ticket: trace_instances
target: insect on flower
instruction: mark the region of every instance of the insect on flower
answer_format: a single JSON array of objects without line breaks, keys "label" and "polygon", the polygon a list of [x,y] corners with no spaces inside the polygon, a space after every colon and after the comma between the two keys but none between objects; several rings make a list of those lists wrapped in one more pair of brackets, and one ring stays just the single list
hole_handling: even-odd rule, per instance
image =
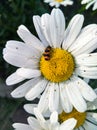
[{"label": "insect on flower", "polygon": [[43,54],[45,60],[50,60],[51,52],[52,48],[50,46],[46,46],[48,47],[46,48],[44,53]]}]

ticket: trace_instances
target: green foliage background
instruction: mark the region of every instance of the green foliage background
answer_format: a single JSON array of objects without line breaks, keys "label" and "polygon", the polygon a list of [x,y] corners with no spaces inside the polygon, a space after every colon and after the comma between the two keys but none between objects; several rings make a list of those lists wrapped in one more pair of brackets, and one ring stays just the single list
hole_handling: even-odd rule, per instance
[{"label": "green foliage background", "polygon": [[[6,41],[11,40],[20,40],[20,39],[17,34],[16,31],[19,25],[23,24],[28,27],[31,32],[35,35],[37,36],[32,20],[32,16],[35,15],[39,15],[41,16],[42,14],[47,12],[50,13],[52,9],[49,5],[44,3],[43,0],[0,0],[0,79],[4,80],[5,82],[6,77],[12,73],[16,68],[8,64],[3,60],[2,55],[2,51],[6,43]],[[16,101],[18,100],[4,98],[0,98],[0,130],[12,130],[11,123],[12,125],[12,120],[10,120],[10,119],[18,106],[21,102],[24,102],[24,100],[20,101],[22,100]],[[79,0],[74,0],[74,5],[72,6],[64,7],[60,7],[62,10],[66,18],[67,24],[68,26],[68,23],[73,16],[78,13],[84,14],[85,18],[84,26],[88,24],[97,23],[97,10],[93,12],[91,7],[89,10],[85,10],[85,6],[81,6],[81,1]],[[95,88],[97,83],[97,80],[93,80],[90,84]]]}]

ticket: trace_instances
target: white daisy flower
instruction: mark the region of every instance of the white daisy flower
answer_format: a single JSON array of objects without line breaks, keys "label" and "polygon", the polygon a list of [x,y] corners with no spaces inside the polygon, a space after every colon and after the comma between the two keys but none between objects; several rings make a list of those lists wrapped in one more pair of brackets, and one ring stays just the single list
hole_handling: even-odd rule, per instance
[{"label": "white daisy flower", "polygon": [[50,6],[60,7],[58,6],[62,5],[64,6],[71,5],[73,4],[73,1],[71,0],[44,0],[45,3],[49,3]]},{"label": "white daisy flower", "polygon": [[[87,108],[86,101],[94,101],[97,97],[94,91],[82,78],[93,79],[97,79],[97,53],[90,53],[97,48],[97,24],[91,24],[81,29],[83,24],[84,19],[83,15],[78,14],[73,17],[68,26],[65,30],[65,19],[63,14],[60,9],[53,9],[50,15],[46,13],[41,16],[34,16],[33,18],[34,24],[40,40],[30,33],[30,32],[26,27],[22,25],[18,28],[17,32],[18,34],[24,42],[14,41],[15,40],[8,41],[5,48],[3,52],[4,58],[7,62],[15,66],[20,67],[12,75],[8,77],[6,81],[7,85],[12,85],[28,79],[27,81],[12,92],[11,95],[16,98],[24,97],[28,100],[33,100],[37,97],[40,96],[38,107],[41,112],[44,112],[49,109],[51,112],[56,111],[60,112],[63,110],[68,113],[72,111],[73,106],[80,112],[84,112]],[[42,97],[41,95],[42,92]]]},{"label": "white daisy flower", "polygon": [[[88,106],[87,111],[82,113],[81,113],[74,109],[73,110],[71,113],[67,113],[63,111],[62,113],[58,115],[58,120],[61,124],[62,123],[67,120],[71,118],[73,118],[77,120],[77,123],[74,129],[72,130],[96,130],[97,128],[97,113],[96,113],[92,111],[97,109],[97,98],[92,102],[87,102]],[[37,104],[26,104],[25,103],[24,108],[28,113],[33,115],[34,113],[34,109],[37,108]],[[50,117],[51,113],[47,111],[45,112],[47,113],[41,113],[45,116],[43,117]],[[96,95],[97,93],[97,89],[95,89]]]},{"label": "white daisy flower", "polygon": [[86,7],[86,9],[91,8],[89,7],[93,5],[92,11],[93,9],[93,11],[97,9],[97,0],[82,0],[81,4],[87,4]]},{"label": "white daisy flower", "polygon": [[14,123],[13,126],[15,129],[16,130],[64,130],[62,129],[67,130],[72,130],[75,126],[77,122],[74,118],[71,118],[67,120],[60,124],[58,121],[58,113],[56,111],[52,113],[49,120],[45,120],[41,113],[36,109],[34,109],[34,111],[36,118],[33,117],[29,117],[28,120],[28,124],[18,123]]}]

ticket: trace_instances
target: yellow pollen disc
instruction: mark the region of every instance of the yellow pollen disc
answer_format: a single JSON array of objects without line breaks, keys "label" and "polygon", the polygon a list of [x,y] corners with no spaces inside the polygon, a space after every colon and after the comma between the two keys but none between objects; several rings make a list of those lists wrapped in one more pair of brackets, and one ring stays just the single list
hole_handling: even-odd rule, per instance
[{"label": "yellow pollen disc", "polygon": [[57,2],[62,2],[64,0],[54,0]]},{"label": "yellow pollen disc", "polygon": [[65,50],[58,48],[52,48],[50,52],[50,56],[49,60],[45,60],[45,56],[42,56],[40,60],[40,68],[41,72],[44,77],[52,82],[59,82],[64,81],[70,78],[74,70],[74,60],[71,54]]},{"label": "yellow pollen disc", "polygon": [[65,113],[64,111],[60,114],[59,115],[59,122],[61,123],[65,121],[70,118],[75,118],[77,120],[77,124],[76,124],[75,128],[79,128],[80,126],[84,124],[86,117],[86,112],[82,113],[78,112],[76,109],[72,109],[74,110],[70,113]]}]

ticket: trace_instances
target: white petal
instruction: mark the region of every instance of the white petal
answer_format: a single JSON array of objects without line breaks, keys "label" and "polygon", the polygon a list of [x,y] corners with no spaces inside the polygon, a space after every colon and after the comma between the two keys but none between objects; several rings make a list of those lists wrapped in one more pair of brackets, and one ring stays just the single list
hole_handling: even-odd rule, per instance
[{"label": "white petal", "polygon": [[94,113],[93,111],[92,116],[93,119],[92,120],[94,119],[97,124],[97,113]]},{"label": "white petal", "polygon": [[91,66],[96,66],[97,64],[97,59],[96,61],[97,57],[97,53],[91,53],[89,54],[83,54],[76,57],[75,56],[76,63],[80,65]]},{"label": "white petal", "polygon": [[93,10],[96,10],[97,8],[97,1],[95,1],[95,3],[93,7]]},{"label": "white petal", "polygon": [[66,84],[66,82],[61,83],[59,84],[60,90],[60,96],[61,104],[63,108],[64,111],[68,113],[71,112],[73,107],[70,101],[69,102],[69,97],[68,96],[65,88]]},{"label": "white petal", "polygon": [[41,22],[41,18],[38,16],[33,16],[33,22],[38,35],[44,46],[47,47],[48,45],[48,43],[44,35],[42,28]]},{"label": "white petal", "polygon": [[37,83],[41,80],[39,79],[35,79],[37,78],[33,79],[32,79],[23,84],[17,88],[13,91],[12,90],[11,96],[12,94],[12,97],[16,98],[20,98],[25,96],[28,91]]},{"label": "white petal", "polygon": [[55,47],[60,47],[61,43],[62,43],[65,29],[65,19],[63,14],[60,9],[53,9],[51,13],[50,26],[51,37],[51,41],[54,47],[57,48]]},{"label": "white petal", "polygon": [[39,110],[40,109],[34,108],[34,113],[38,120],[38,121],[42,123],[43,122],[44,124],[45,120],[44,117],[42,115]]},{"label": "white petal", "polygon": [[28,119],[27,119],[29,124],[31,127],[31,128],[35,130],[36,129],[37,130],[41,130],[42,129],[38,121],[38,120],[33,117],[28,117]]},{"label": "white petal", "polygon": [[97,98],[97,96],[94,90],[85,82],[84,83],[84,79],[83,81],[82,79],[77,77],[73,77],[75,81],[76,85],[79,89],[82,95],[86,100],[91,101],[95,101],[93,100]]},{"label": "white petal", "polygon": [[82,126],[79,126],[81,127],[74,129],[77,130],[84,130],[86,129]]},{"label": "white petal", "polygon": [[92,67],[80,66],[82,67],[78,67],[75,71],[76,74],[82,77],[93,79],[97,79],[97,67]]},{"label": "white petal", "polygon": [[58,113],[55,111],[51,114],[50,119],[50,123],[53,124],[57,123],[58,121]]},{"label": "white petal", "polygon": [[97,128],[97,123],[96,125],[88,121],[85,121],[84,126],[85,129],[88,130],[96,130]]},{"label": "white petal", "polygon": [[74,56],[85,53],[90,53],[88,52],[94,51],[92,50],[97,48],[97,25],[93,24],[94,25],[89,25],[83,28],[80,34],[74,43],[71,47],[69,51],[72,52],[72,53]]},{"label": "white petal", "polygon": [[40,99],[38,105],[38,109],[39,109],[41,113],[46,112],[48,108],[48,100],[49,90],[49,86],[50,88],[49,84],[48,84]]},{"label": "white petal", "polygon": [[82,0],[81,4],[85,4],[91,1],[92,0]]},{"label": "white petal", "polygon": [[18,54],[8,50],[8,49],[5,48],[5,51],[7,51],[6,55],[5,53],[3,57],[8,63],[18,67],[23,67],[36,68],[39,66],[39,59],[34,59],[33,55],[32,57],[26,57],[23,55]]},{"label": "white petal", "polygon": [[7,53],[3,56],[4,60],[8,62],[8,63],[18,67],[23,67],[21,66],[25,65],[26,61],[27,63],[27,58],[24,57],[24,56],[16,54],[16,53],[9,52]]},{"label": "white petal", "polygon": [[34,114],[34,108],[37,107],[37,104],[25,104],[24,107],[25,111],[29,113],[30,114]]},{"label": "white petal", "polygon": [[86,10],[90,8],[90,6],[92,6],[95,2],[95,0],[94,0],[90,2],[86,5]]},{"label": "white petal", "polygon": [[40,79],[42,80],[38,83],[32,88],[30,90],[26,95],[27,96],[25,96],[27,100],[33,100],[41,94],[46,87],[48,81],[44,79]]},{"label": "white petal", "polygon": [[68,83],[67,87],[66,85],[66,90],[71,103],[72,103],[75,108],[80,112],[82,112],[86,111],[87,108],[86,103],[81,94],[77,86],[76,85],[75,81],[70,81],[72,82]]},{"label": "white petal", "polygon": [[26,124],[20,123],[15,123],[11,126],[14,126],[12,127],[16,129],[14,130],[32,130],[30,126]]},{"label": "white petal", "polygon": [[7,42],[6,47],[6,49],[5,47],[3,51],[4,57],[4,59],[9,63],[15,66],[20,67],[26,66],[31,68],[32,66],[32,68],[36,66],[38,66],[39,59],[41,55],[41,53],[37,50],[34,48],[34,49],[30,47],[22,42],[14,41],[15,40],[11,40]]},{"label": "white petal", "polygon": [[[59,130],[60,125],[58,121],[56,122],[52,121],[52,123],[50,120],[49,129],[52,130]],[[55,120],[57,119],[52,119]],[[56,118],[56,117],[55,116],[55,118]]]},{"label": "white petal", "polygon": [[51,85],[49,89],[50,93],[49,91],[49,108],[51,112],[56,111],[58,110],[59,102],[59,87],[57,83],[51,83]]},{"label": "white petal", "polygon": [[15,53],[19,53],[17,54],[23,55],[27,57],[37,57],[38,56],[39,58],[40,53],[37,49],[33,48],[26,44],[25,43],[13,40],[9,40],[11,41],[7,41],[6,46],[6,48],[10,51],[14,52]]},{"label": "white petal", "polygon": [[46,39],[48,42],[50,46],[52,46],[50,32],[50,26],[49,28],[50,24],[50,15],[46,13],[41,16],[41,21],[42,29]]},{"label": "white petal", "polygon": [[20,25],[17,31],[18,34],[23,41],[31,46],[32,46],[37,49],[41,51],[45,50],[44,49],[44,47],[42,43],[33,35],[31,33],[24,25]]},{"label": "white petal", "polygon": [[71,118],[63,122],[60,126],[60,130],[73,130],[73,129],[76,125],[77,121],[73,118]]},{"label": "white petal", "polygon": [[73,3],[73,1],[71,0],[66,0],[60,3],[60,4],[65,6],[70,5],[74,4]]},{"label": "white petal", "polygon": [[21,76],[28,79],[40,76],[41,74],[42,73],[38,70],[32,69],[34,70],[25,68],[21,68],[17,70],[16,73]]},{"label": "white petal", "polygon": [[93,52],[97,47],[97,37],[93,39],[88,42],[84,45],[83,46],[82,48],[78,49],[78,52],[76,48],[76,52],[72,52],[73,55],[76,56],[77,56],[84,53],[88,54],[89,53]]},{"label": "white petal", "polygon": [[[84,37],[89,33],[92,31],[92,33],[95,28],[96,30],[97,25],[95,24],[90,24],[86,26],[85,26],[81,31],[79,35],[76,40],[77,41],[81,42],[78,40],[83,39],[83,37]],[[74,43],[70,48],[71,52],[72,51],[76,49],[76,44],[78,48],[78,46],[74,41]]]},{"label": "white petal", "polygon": [[59,114],[62,113],[63,109],[60,99],[60,96],[59,99],[59,104],[58,111],[57,111]]},{"label": "white petal", "polygon": [[[34,108],[35,108],[39,105],[37,104],[25,104],[24,107],[25,111],[29,113],[30,114],[34,115]],[[41,113],[45,116],[43,117],[50,117],[51,114],[49,110],[45,111],[47,112]]]},{"label": "white petal", "polygon": [[84,19],[83,15],[78,14],[74,16],[70,22],[65,32],[65,38],[62,46],[65,50],[69,48],[80,32],[81,29],[83,24]]},{"label": "white petal", "polygon": [[91,112],[87,112],[87,116],[86,119],[94,123],[95,124],[97,124],[97,113]]},{"label": "white petal", "polygon": [[16,71],[15,73],[11,74],[6,80],[6,84],[9,85],[13,85],[18,83],[24,80],[25,80],[25,78],[21,76],[17,75]]},{"label": "white petal", "polygon": [[[89,110],[93,110],[97,109],[97,98],[92,102],[87,102],[87,109]],[[97,89],[94,90],[97,95]]]}]

